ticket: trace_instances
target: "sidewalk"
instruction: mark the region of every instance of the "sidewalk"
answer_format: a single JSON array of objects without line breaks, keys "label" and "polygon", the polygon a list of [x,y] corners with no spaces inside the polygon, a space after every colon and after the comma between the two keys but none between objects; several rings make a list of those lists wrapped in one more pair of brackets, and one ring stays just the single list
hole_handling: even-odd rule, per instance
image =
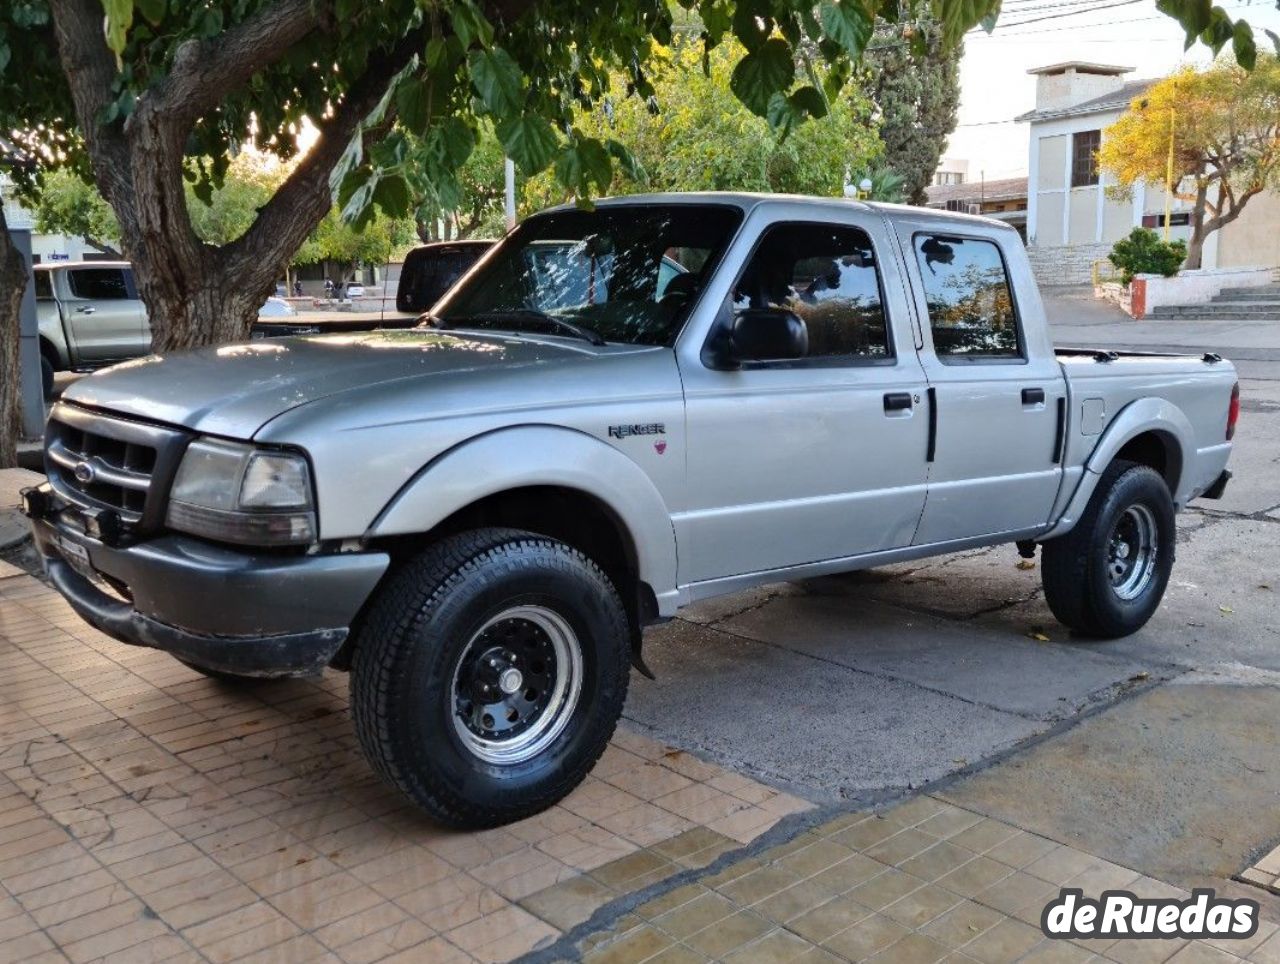
[{"label": "sidewalk", "polygon": [[1108,888],[1126,889],[1145,897],[1187,897],[1187,892],[1090,854],[926,795],[874,815],[851,813],[823,823],[788,842],[729,864],[715,873],[647,901],[609,927],[557,946],[540,958],[577,958],[596,964],[646,961],[673,964],[711,959],[743,964],[874,959],[895,964],[928,964],[941,960],[1002,964],[1013,961],[1076,962],[1229,962],[1243,959],[1266,964],[1280,963],[1280,934],[1276,923],[1264,919],[1254,937],[1243,941],[1121,940],[1072,942],[1044,939],[1039,926],[1042,907],[1064,887],[1078,887],[1093,897]]}]

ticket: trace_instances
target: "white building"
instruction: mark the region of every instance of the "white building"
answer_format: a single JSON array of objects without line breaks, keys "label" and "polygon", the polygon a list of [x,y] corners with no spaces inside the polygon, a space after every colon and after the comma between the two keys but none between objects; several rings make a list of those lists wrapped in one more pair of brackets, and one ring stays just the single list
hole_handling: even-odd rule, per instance
[{"label": "white building", "polygon": [[[1075,61],[1049,65],[1029,71],[1036,79],[1036,109],[1015,119],[1030,123],[1027,228],[1028,250],[1041,283],[1081,283],[1089,279],[1093,262],[1106,258],[1114,242],[1139,225],[1163,231],[1165,195],[1162,185],[1138,184],[1126,199],[1109,198],[1106,187],[1115,183],[1099,171],[1095,158],[1105,131],[1155,80],[1124,80],[1132,68]],[[1210,235],[1204,247],[1203,268],[1280,264],[1280,233],[1273,228],[1280,218],[1280,198],[1268,193],[1254,198],[1237,221]],[[1174,198],[1169,237],[1188,239],[1191,204]]]},{"label": "white building", "polygon": [[949,158],[943,157],[940,162],[931,182],[932,186],[955,186],[964,184],[968,181],[970,162],[966,159]]}]

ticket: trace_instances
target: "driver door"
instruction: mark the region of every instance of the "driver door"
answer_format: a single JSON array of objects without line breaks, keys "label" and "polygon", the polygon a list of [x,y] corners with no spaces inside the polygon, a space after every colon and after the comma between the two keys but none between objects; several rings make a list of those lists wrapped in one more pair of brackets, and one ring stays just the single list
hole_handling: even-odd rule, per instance
[{"label": "driver door", "polygon": [[708,581],[910,545],[925,502],[928,418],[924,372],[918,360],[898,263],[878,219],[852,210],[828,221],[780,222],[765,227],[719,314],[721,326],[745,308],[785,308],[802,320],[809,334],[805,358],[744,363],[738,371],[721,371],[682,362],[687,414],[688,503],[676,519],[682,583]]}]

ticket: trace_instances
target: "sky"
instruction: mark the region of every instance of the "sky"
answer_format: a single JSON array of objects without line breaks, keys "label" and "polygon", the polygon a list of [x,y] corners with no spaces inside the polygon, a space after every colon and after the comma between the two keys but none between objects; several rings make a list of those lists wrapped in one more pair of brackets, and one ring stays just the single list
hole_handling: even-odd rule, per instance
[{"label": "sky", "polygon": [[[1074,60],[1134,67],[1125,80],[1162,77],[1183,63],[1206,64],[1213,58],[1210,50],[1199,44],[1184,52],[1184,32],[1175,21],[1157,11],[1153,0],[1005,0],[997,27],[990,36],[979,30],[968,35],[961,65],[961,99],[958,128],[950,139],[945,157],[970,160],[968,180],[977,181],[984,173],[987,181],[1027,174],[1028,127],[1010,119],[1034,107],[1035,78],[1025,73],[1030,68]],[[1254,27],[1260,50],[1271,45],[1262,28],[1280,32],[1280,14],[1273,0],[1218,0],[1229,15],[1247,19]]]}]

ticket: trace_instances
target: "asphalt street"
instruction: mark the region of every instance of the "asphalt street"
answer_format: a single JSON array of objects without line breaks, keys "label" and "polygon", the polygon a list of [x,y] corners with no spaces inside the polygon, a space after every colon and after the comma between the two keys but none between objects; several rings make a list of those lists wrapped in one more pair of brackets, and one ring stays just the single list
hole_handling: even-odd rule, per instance
[{"label": "asphalt street", "polygon": [[[658,680],[634,678],[625,714],[630,726],[819,802],[873,803],[955,774],[970,774],[1047,734],[1056,739],[1094,712],[1173,680],[1198,679],[1200,687],[1264,685],[1273,698],[1280,675],[1280,539],[1280,326],[1264,322],[1135,322],[1075,289],[1045,293],[1055,340],[1060,345],[1218,352],[1238,362],[1244,402],[1230,468],[1236,475],[1223,501],[1197,503],[1181,516],[1177,564],[1164,603],[1146,629],[1128,638],[1107,642],[1076,641],[1053,618],[1043,600],[1038,569],[1024,566],[1010,545],[802,583],[781,584],[699,605],[646,636],[646,658]],[[1268,788],[1261,805],[1276,812],[1276,792]]]}]

